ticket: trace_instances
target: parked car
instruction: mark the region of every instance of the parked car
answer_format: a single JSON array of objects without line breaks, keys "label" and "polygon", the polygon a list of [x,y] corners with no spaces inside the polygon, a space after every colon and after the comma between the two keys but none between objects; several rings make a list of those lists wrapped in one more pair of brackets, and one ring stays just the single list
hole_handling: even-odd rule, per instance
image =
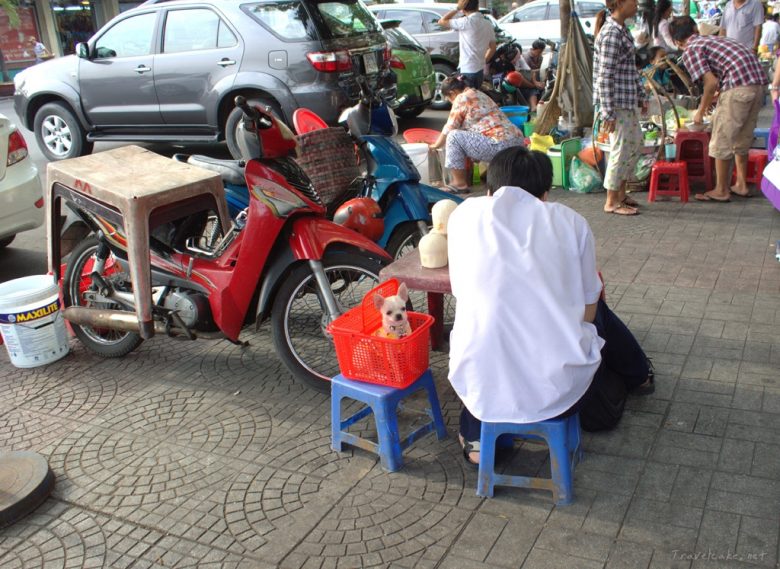
[{"label": "parked car", "polygon": [[[513,10],[498,20],[502,28],[514,38],[525,50],[530,48],[534,40],[542,37],[556,42],[560,42],[560,17],[558,0],[534,0]],[[604,0],[583,0],[574,2],[574,6],[584,30],[588,34],[593,34],[596,14],[606,7]]]},{"label": "parked car", "polygon": [[0,114],[0,206],[0,248],[8,247],[18,233],[39,227],[44,221],[44,202],[41,183],[38,176],[38,171],[29,156],[27,144],[22,134],[12,122],[4,115]]},{"label": "parked car", "polygon": [[[368,8],[382,20],[400,20],[402,27],[426,48],[431,58],[435,72],[436,88],[431,106],[435,109],[449,109],[449,103],[441,96],[440,85],[444,78],[456,71],[459,59],[458,32],[442,27],[438,23],[442,16],[453,9],[453,4],[433,3],[405,3],[401,4],[372,4]],[[497,45],[511,40],[511,37],[496,24],[494,19],[487,17],[495,25]]]},{"label": "parked car", "polygon": [[390,67],[395,72],[397,80],[397,98],[402,103],[395,109],[395,113],[404,118],[413,118],[422,113],[432,100],[435,89],[435,76],[431,59],[424,47],[401,27],[399,20],[385,20],[381,22],[391,50],[391,56],[389,62]]},{"label": "parked car", "polygon": [[341,110],[357,102],[360,90],[355,77],[362,74],[374,83],[385,66],[386,43],[380,24],[360,0],[276,0],[257,2],[242,0],[179,0],[143,5],[123,13],[104,26],[85,44],[77,44],[77,55],[63,57],[31,67],[15,76],[15,110],[26,128],[33,130],[41,149],[51,161],[90,153],[94,142],[107,140],[209,142],[226,138],[231,152],[236,153],[235,132],[241,113],[234,105],[234,98],[241,94],[254,103],[264,103],[289,124],[295,108],[309,108],[334,125]]}]

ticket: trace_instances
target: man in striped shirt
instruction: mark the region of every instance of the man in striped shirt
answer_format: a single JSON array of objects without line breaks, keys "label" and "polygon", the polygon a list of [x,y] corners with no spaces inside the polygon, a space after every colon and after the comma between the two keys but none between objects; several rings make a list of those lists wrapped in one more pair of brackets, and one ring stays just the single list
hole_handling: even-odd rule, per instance
[{"label": "man in striped shirt", "polygon": [[[698,201],[730,202],[730,193],[745,197],[750,196],[746,183],[748,155],[760,110],[763,104],[764,86],[769,82],[754,52],[744,45],[730,38],[715,36],[699,36],[694,19],[684,16],[674,19],[670,25],[670,32],[676,44],[684,50],[683,63],[693,81],[703,80],[703,93],[701,103],[693,118],[695,123],[701,124],[705,113],[711,106],[715,93],[719,92],[717,107],[713,117],[709,153],[716,160],[716,186],[713,190],[694,195]],[[732,158],[735,162],[737,182],[730,189],[728,176]]]}]

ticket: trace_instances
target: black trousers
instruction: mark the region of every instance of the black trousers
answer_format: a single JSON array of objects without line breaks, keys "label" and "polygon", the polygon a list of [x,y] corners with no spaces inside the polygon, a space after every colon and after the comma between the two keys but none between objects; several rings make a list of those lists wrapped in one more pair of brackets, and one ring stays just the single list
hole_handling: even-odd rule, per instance
[{"label": "black trousers", "polygon": [[[636,339],[624,323],[611,310],[604,301],[598,300],[596,316],[593,322],[597,330],[599,336],[606,341],[601,351],[602,361],[596,372],[589,388],[580,400],[567,410],[555,418],[563,418],[576,412],[581,402],[596,385],[603,381],[605,373],[609,370],[623,379],[626,389],[631,391],[646,381],[650,372],[646,356]],[[481,422],[472,415],[464,405],[460,419],[460,433],[466,441],[479,441],[481,430]]]}]

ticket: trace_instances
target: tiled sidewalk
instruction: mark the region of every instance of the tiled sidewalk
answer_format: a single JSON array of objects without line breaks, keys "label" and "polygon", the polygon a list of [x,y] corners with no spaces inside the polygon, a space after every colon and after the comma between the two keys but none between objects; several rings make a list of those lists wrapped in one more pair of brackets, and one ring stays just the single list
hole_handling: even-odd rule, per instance
[{"label": "tiled sidewalk", "polygon": [[[774,242],[780,238],[780,215],[763,198],[737,199],[730,204],[662,202],[642,207],[642,216],[631,218],[602,214],[603,195],[578,195],[556,190],[552,196],[586,215],[597,238],[599,263],[607,283],[607,300],[626,321],[655,361],[658,388],[652,396],[631,399],[621,425],[610,433],[585,435],[586,458],[576,471],[574,506],[555,508],[548,493],[498,488],[495,499],[476,498],[476,473],[465,464],[454,436],[460,406],[446,382],[446,356],[433,353],[432,362],[451,436],[447,441],[426,438],[406,453],[404,470],[386,475],[372,456],[360,451],[338,455],[329,449],[329,398],[294,385],[275,356],[267,328],[250,336],[248,349],[221,342],[155,339],[121,360],[102,360],[90,355],[74,340],[69,357],[41,369],[17,370],[0,354],[0,439],[5,449],[35,449],[46,456],[58,479],[53,497],[33,515],[0,533],[0,568],[288,567],[293,568],[392,567],[589,569],[777,566],[780,505],[780,264],[774,258]],[[547,470],[545,453],[537,446],[518,449],[510,467],[525,471]]]}]

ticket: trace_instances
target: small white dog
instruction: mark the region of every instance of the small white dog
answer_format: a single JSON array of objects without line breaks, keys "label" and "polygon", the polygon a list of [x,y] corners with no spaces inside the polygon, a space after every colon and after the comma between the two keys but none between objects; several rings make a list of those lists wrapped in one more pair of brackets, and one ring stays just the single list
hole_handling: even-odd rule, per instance
[{"label": "small white dog", "polygon": [[395,296],[383,297],[379,294],[375,294],[374,299],[374,305],[382,313],[382,326],[376,331],[374,335],[386,338],[397,339],[403,338],[411,333],[411,327],[409,323],[406,308],[406,304],[408,300],[408,291],[405,283],[401,283]]}]

